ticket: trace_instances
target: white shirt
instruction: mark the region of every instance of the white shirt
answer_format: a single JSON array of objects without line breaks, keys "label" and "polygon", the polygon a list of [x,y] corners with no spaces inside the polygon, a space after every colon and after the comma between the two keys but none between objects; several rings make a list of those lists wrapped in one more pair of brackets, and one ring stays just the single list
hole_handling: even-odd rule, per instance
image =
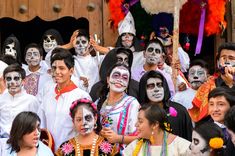
[{"label": "white shirt", "polygon": [[[54,156],[50,148],[44,144],[40,141],[39,140],[39,145],[37,151],[36,156]],[[9,145],[6,145],[4,150],[3,151],[4,155],[2,156],[17,156],[17,153],[15,151],[11,152],[11,149]]]},{"label": "white shirt", "polygon": [[88,79],[88,83],[89,85],[86,91],[89,92],[94,84],[100,80],[99,75],[99,66],[101,63],[105,55],[100,55],[99,58],[99,62],[97,57],[93,57],[90,55],[86,55],[88,56],[74,56],[75,64],[74,68],[75,68],[74,72],[74,76],[78,77],[78,78],[82,77],[86,77]]},{"label": "white shirt", "polygon": [[39,104],[37,100],[33,95],[27,94],[25,90],[21,89],[23,90],[19,93],[13,96],[7,91],[0,95],[0,138],[8,137],[10,133],[11,126],[14,119],[18,114],[24,111],[28,111],[37,112]]},{"label": "white shirt", "polygon": [[133,57],[132,70],[137,67],[140,66],[144,65],[145,60],[144,56],[143,51],[139,51],[141,52],[133,52]]},{"label": "white shirt", "polygon": [[42,98],[42,103],[38,113],[41,119],[41,127],[43,128],[47,128],[52,135],[55,143],[55,150],[57,150],[60,145],[65,141],[68,140],[76,135],[73,124],[72,119],[69,114],[69,110],[72,103],[74,101],[81,98],[86,98],[91,99],[88,93],[78,88],[75,89],[69,92],[64,93],[59,96],[58,100],[55,99],[56,96],[55,89],[56,84],[52,84],[49,88],[48,86],[46,92]]},{"label": "white shirt", "polygon": [[[176,138],[167,146],[168,148],[168,155],[166,156],[188,156],[187,154],[189,146],[190,146],[190,142],[189,141],[178,136],[176,136]],[[132,156],[133,151],[135,150],[136,146],[138,140],[135,140],[132,142],[124,149],[123,154],[125,156]],[[162,146],[150,146],[150,152],[152,156],[160,156],[161,154]],[[138,156],[143,156],[144,154],[144,147],[142,146],[138,154]]]}]

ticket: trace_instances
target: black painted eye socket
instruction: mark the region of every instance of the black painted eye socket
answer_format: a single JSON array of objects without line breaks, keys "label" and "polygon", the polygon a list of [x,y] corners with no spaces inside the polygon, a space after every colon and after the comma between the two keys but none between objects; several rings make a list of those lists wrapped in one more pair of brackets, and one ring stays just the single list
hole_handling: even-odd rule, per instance
[{"label": "black painted eye socket", "polygon": [[[14,78],[13,76],[13,80],[18,81],[19,81],[21,77],[17,76],[15,76]],[[6,77],[6,79],[5,77],[6,81],[11,81],[12,80],[12,77]]]},{"label": "black painted eye socket", "polygon": [[88,42],[86,40],[81,40],[83,41],[80,43],[85,44]]},{"label": "black painted eye socket", "polygon": [[149,52],[153,52],[154,48],[150,47],[146,50]]},{"label": "black painted eye socket", "polygon": [[85,120],[89,122],[92,121],[92,116],[90,115],[86,115],[85,118]]}]

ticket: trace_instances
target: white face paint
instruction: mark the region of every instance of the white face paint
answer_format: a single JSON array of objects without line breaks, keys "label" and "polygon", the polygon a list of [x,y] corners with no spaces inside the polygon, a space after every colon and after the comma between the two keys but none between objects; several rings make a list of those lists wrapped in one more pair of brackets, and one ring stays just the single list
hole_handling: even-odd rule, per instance
[{"label": "white face paint", "polygon": [[123,33],[121,37],[122,43],[122,45],[126,48],[130,48],[132,46],[133,42],[133,40],[134,36],[130,33]]},{"label": "white face paint", "polygon": [[38,66],[40,64],[41,58],[39,50],[36,48],[29,48],[26,52],[26,54],[25,59],[28,65],[31,66]]},{"label": "white face paint", "polygon": [[11,95],[14,95],[20,92],[21,90],[22,84],[22,80],[21,75],[17,72],[10,72],[6,74],[5,77],[6,85],[8,90]]},{"label": "white face paint", "polygon": [[58,44],[54,36],[50,35],[46,35],[43,41],[43,47],[46,53],[47,53],[56,47]]},{"label": "white face paint", "polygon": [[76,42],[74,46],[76,54],[80,56],[85,56],[83,55],[87,54],[88,49],[89,47],[89,43],[88,39],[84,36],[79,36],[76,38]]},{"label": "white face paint", "polygon": [[198,65],[194,65],[196,66],[192,66],[189,70],[188,79],[193,89],[196,90],[207,80],[207,74],[205,69]]},{"label": "white face paint", "polygon": [[147,81],[146,90],[147,88],[147,97],[148,97],[150,101],[155,102],[161,102],[163,100],[164,96],[164,90],[162,82],[162,80],[158,78],[149,78]]},{"label": "white face paint", "polygon": [[195,131],[193,131],[192,136],[192,142],[190,146],[191,154],[191,156],[209,156],[210,154],[210,152],[208,148],[206,151],[207,144],[205,140],[205,139],[202,138],[200,134],[199,134]]},{"label": "white face paint", "polygon": [[121,92],[125,91],[125,90],[128,86],[130,74],[128,70],[124,67],[120,67],[122,66],[118,67],[115,67],[112,71],[110,75],[109,83],[110,89],[114,91],[115,92]]},{"label": "white face paint", "polygon": [[129,66],[128,60],[128,56],[124,53],[121,53],[117,54],[116,58],[117,56],[117,64],[123,64],[127,66]]},{"label": "white face paint", "polygon": [[145,54],[146,62],[149,64],[154,65],[152,64],[157,64],[162,63],[163,59],[163,54],[162,49],[160,45],[156,43],[151,43],[151,45],[150,43],[146,49]]},{"label": "white face paint", "polygon": [[90,133],[94,130],[95,120],[93,113],[88,109],[84,107],[82,108],[83,110],[83,122],[81,134],[84,135]]},{"label": "white face paint", "polygon": [[13,41],[13,43],[6,45],[5,51],[5,55],[10,55],[14,57],[16,60],[17,54],[15,46],[15,44]]}]

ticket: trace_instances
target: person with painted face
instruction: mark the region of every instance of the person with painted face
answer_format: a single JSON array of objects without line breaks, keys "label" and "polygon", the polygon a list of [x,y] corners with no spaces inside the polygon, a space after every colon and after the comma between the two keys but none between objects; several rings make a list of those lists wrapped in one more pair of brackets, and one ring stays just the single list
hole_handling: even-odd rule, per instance
[{"label": "person with painted face", "polygon": [[224,125],[225,121],[225,116],[228,112],[231,107],[234,106],[235,102],[235,97],[234,99],[235,92],[231,89],[230,89],[223,87],[217,87],[210,92],[208,96],[208,113],[215,124],[217,124],[221,129],[223,131],[225,144],[226,145],[225,154],[226,155],[233,155],[235,151],[235,148],[228,133],[226,126]]},{"label": "person with painted face", "polygon": [[9,139],[8,138],[7,143],[4,147],[2,147],[3,151],[2,155],[7,156],[25,155],[36,156],[40,155],[47,156],[53,156],[53,154],[51,150],[44,144],[39,140],[40,136],[40,119],[36,113],[30,112],[22,112],[17,115],[13,121]]},{"label": "person with painted face", "polygon": [[100,55],[98,60],[97,56],[91,56],[90,51],[91,46],[89,42],[90,39],[88,30],[83,29],[79,29],[75,40],[73,40],[73,46],[75,50],[76,56],[74,56],[75,60],[75,68],[74,75],[84,81],[84,85],[86,89],[87,92],[90,92],[91,89],[94,84],[99,81],[99,66],[103,60],[104,56],[105,55]]},{"label": "person with painted face", "polygon": [[[132,54],[131,50],[124,48],[114,48],[107,54],[106,55],[100,67],[99,75],[101,80],[95,84],[93,86],[90,92],[90,96],[92,97],[93,101],[95,101],[98,99],[99,95],[98,94],[101,87],[102,89],[102,86],[106,81],[107,74],[109,70],[113,65],[117,63],[120,64],[124,64],[130,67],[132,66],[133,56],[133,52]],[[127,89],[127,94],[134,97],[138,99],[139,85],[140,84],[136,81],[132,79],[130,79],[129,86]]]},{"label": "person with painted face", "polygon": [[190,142],[189,141],[184,139],[169,132],[170,131],[168,126],[169,124],[167,120],[167,115],[164,109],[161,108],[157,105],[153,105],[146,103],[140,109],[138,115],[138,120],[136,124],[135,125],[137,129],[138,137],[139,138],[135,140],[128,145],[124,150],[124,156],[141,156],[145,155],[168,156],[175,156],[186,155],[187,150],[190,144]]},{"label": "person with painted face", "polygon": [[189,113],[193,121],[196,122],[202,120],[208,116],[208,98],[207,98],[210,91],[217,87],[223,86],[227,88],[232,88],[230,89],[235,90],[235,43],[224,43],[219,47],[217,57],[216,56],[219,73],[214,75],[214,76],[208,78],[207,82],[206,82],[200,86],[193,100],[193,108],[189,109]]},{"label": "person with painted face", "polygon": [[111,156],[118,155],[118,152],[115,145],[108,142],[106,139],[99,135],[99,130],[100,132],[101,127],[100,123],[98,119],[98,112],[95,104],[91,101],[83,98],[84,99],[79,99],[73,102],[70,108],[70,115],[72,119],[75,128],[78,133],[78,135],[62,143],[56,153],[57,156],[75,155],[80,156],[78,155],[84,156],[88,155],[92,156],[99,155],[106,155]]},{"label": "person with painted face", "polygon": [[7,37],[3,44],[2,48],[1,55],[7,55],[11,56],[15,59],[16,59],[19,64],[21,64],[21,56],[20,43],[18,39],[13,35],[12,35],[8,37]]},{"label": "person with painted face", "polygon": [[8,65],[4,62],[0,60],[0,94],[2,94],[5,90],[6,92],[6,85],[4,81],[3,72]]},{"label": "person with painted face", "polygon": [[121,64],[115,64],[109,71],[107,75],[106,82],[103,86],[100,92],[100,98],[96,101],[98,110],[100,113],[101,122],[102,126],[101,135],[106,138],[109,142],[114,143],[119,143],[119,147],[122,152],[124,146],[132,141],[136,138],[136,130],[135,125],[137,118],[138,110],[140,106],[138,101],[134,97],[126,95],[125,91],[128,87],[130,79],[130,72],[129,68],[125,65]]},{"label": "person with painted face", "polygon": [[142,104],[145,103],[149,103],[154,105],[158,105],[162,108],[168,113],[170,107],[174,107],[177,112],[177,117],[173,117],[169,116],[168,119],[172,129],[172,133],[188,140],[191,140],[192,128],[192,123],[189,115],[186,109],[181,105],[177,103],[170,100],[170,93],[168,85],[166,80],[160,72],[152,70],[147,72],[142,76],[142,77],[139,84],[139,92],[140,98],[139,102]]},{"label": "person with painted face", "polygon": [[41,66],[40,63],[42,59],[43,55],[43,51],[41,47],[35,43],[30,43],[32,44],[27,45],[25,49],[25,61],[27,62],[28,66],[25,67],[26,75],[24,86],[25,89],[27,93],[35,96],[38,94],[39,90],[41,90],[43,86],[48,80],[49,78],[47,73],[47,69],[45,66]]},{"label": "person with painted face", "polygon": [[195,127],[192,134],[192,142],[189,148],[187,155],[194,156],[226,156],[228,155],[224,155],[224,151],[223,146],[224,145],[223,134],[221,130],[216,124],[212,123],[203,123],[205,124],[201,124]]},{"label": "person with painted face", "polygon": [[191,62],[189,70],[188,75],[188,79],[191,86],[185,90],[181,91],[179,91],[173,96],[172,101],[179,103],[185,107],[187,109],[191,109],[193,106],[192,102],[197,90],[203,83],[207,81],[208,75],[208,64],[204,61],[200,59],[198,59]]},{"label": "person with painted face", "polygon": [[73,124],[71,119],[69,115],[69,109],[72,102],[80,98],[86,98],[90,99],[89,94],[77,87],[71,79],[74,69],[74,59],[71,53],[64,49],[60,48],[56,48],[56,53],[53,54],[51,60],[52,76],[55,82],[46,87],[46,94],[42,95],[41,104],[38,113],[41,119],[42,123],[42,127],[48,129],[51,133],[54,139],[55,145],[55,150],[57,150],[60,144],[69,139],[75,136],[76,133],[73,128]]},{"label": "person with painted face", "polygon": [[170,89],[171,95],[172,97],[175,93],[174,85],[170,75],[166,71],[159,69],[158,64],[164,60],[164,58],[165,52],[162,43],[157,39],[153,39],[155,40],[151,40],[146,46],[146,50],[144,52],[145,62],[141,66],[135,67],[132,71],[132,78],[137,81],[139,82],[141,78],[147,71],[154,70],[158,71],[162,73],[166,79],[169,87]]},{"label": "person with painted face", "polygon": [[30,111],[37,112],[39,106],[39,102],[38,101],[35,97],[31,95],[26,93],[26,92],[23,88],[23,82],[25,78],[25,71],[17,64],[12,64],[14,65],[10,65],[4,70],[3,75],[4,79],[7,89],[7,91],[0,95],[0,138],[8,138],[9,136],[12,123],[13,120],[17,114],[23,111]]}]

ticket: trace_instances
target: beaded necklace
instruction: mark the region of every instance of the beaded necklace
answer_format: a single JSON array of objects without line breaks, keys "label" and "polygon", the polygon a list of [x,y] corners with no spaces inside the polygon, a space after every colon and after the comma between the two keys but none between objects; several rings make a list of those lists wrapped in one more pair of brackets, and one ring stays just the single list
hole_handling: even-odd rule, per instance
[{"label": "beaded necklace", "polygon": [[[92,146],[90,154],[90,156],[94,156],[96,144],[98,137],[98,135],[95,135],[97,136],[93,139],[92,144]],[[77,152],[77,156],[81,156],[80,145],[78,142],[78,138],[76,137],[75,137]]]}]

